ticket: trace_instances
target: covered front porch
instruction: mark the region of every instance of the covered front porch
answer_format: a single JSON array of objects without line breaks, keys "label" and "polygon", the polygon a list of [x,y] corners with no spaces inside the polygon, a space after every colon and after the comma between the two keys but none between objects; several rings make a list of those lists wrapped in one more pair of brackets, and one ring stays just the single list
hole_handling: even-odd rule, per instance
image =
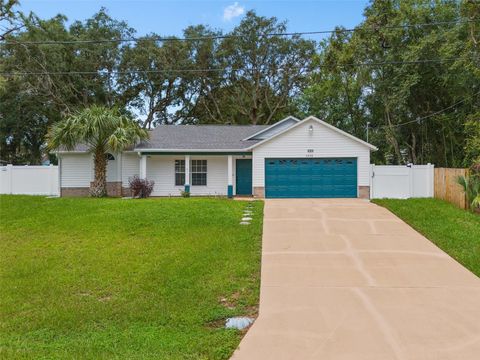
[{"label": "covered front porch", "polygon": [[152,196],[181,196],[184,191],[193,196],[225,196],[232,197],[237,195],[246,196],[252,196],[252,152],[174,152],[139,152],[139,177],[155,181]]}]

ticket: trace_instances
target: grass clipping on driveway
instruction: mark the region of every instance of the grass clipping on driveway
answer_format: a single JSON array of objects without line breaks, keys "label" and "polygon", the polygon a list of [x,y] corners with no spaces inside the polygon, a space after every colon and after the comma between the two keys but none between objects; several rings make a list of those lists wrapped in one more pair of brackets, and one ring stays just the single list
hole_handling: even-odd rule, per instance
[{"label": "grass clipping on driveway", "polygon": [[261,236],[263,203],[254,201],[254,217],[250,226],[238,225],[247,202],[222,199],[159,199],[137,200],[107,199],[52,199],[23,196],[2,196],[0,200],[0,315],[0,358],[65,359],[98,358],[159,359],[227,359],[239,343],[242,332],[223,329],[221,320],[231,316],[248,315],[255,311],[259,294]]},{"label": "grass clipping on driveway", "polygon": [[460,209],[449,203],[441,200],[428,198],[429,199],[410,199],[406,200],[380,199],[373,200],[373,202],[387,208],[429,239],[435,244],[475,274],[480,277],[480,216],[464,210]]}]

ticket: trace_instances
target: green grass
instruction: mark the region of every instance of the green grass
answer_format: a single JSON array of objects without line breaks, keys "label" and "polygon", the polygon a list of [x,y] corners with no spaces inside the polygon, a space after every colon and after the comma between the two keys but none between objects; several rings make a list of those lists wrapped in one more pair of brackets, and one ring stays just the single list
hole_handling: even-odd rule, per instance
[{"label": "green grass", "polygon": [[480,216],[464,210],[460,209],[449,203],[441,200],[428,198],[430,199],[410,199],[406,200],[384,199],[373,200],[373,202],[387,208],[429,239],[439,247],[478,276],[480,276]]},{"label": "green grass", "polygon": [[263,202],[254,202],[254,219],[251,226],[238,225],[246,202],[204,198],[131,200],[113,199],[52,199],[23,196],[1,196],[0,202],[0,358],[23,359],[228,359],[243,335],[235,330],[223,330],[221,320],[227,317],[254,313],[258,303],[262,216]]}]

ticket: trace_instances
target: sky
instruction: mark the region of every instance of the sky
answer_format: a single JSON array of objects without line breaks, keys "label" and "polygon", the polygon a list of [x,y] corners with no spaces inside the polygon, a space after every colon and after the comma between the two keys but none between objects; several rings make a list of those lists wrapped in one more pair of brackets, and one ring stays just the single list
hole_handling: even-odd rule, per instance
[{"label": "sky", "polygon": [[102,7],[106,8],[110,16],[118,20],[125,20],[132,27],[137,30],[137,34],[141,36],[153,32],[162,36],[176,35],[181,36],[182,30],[190,25],[205,24],[215,29],[220,29],[227,32],[237,25],[248,10],[255,10],[259,16],[275,16],[280,20],[288,20],[288,31],[293,32],[329,30],[339,25],[347,27],[353,27],[362,21],[364,8],[368,4],[368,0],[306,0],[292,1],[280,0],[234,1],[212,0],[208,1],[200,0],[20,0],[22,11],[27,12],[32,11],[42,18],[50,18],[60,13],[66,15],[71,23],[75,20],[83,20],[90,17]]}]

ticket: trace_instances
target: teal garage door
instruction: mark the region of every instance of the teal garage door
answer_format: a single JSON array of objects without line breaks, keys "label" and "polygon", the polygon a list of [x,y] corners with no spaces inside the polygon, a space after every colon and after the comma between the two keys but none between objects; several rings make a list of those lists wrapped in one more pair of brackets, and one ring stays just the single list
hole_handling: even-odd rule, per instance
[{"label": "teal garage door", "polygon": [[265,189],[267,198],[353,198],[357,197],[357,158],[285,158],[277,159],[271,158],[265,160]]}]

